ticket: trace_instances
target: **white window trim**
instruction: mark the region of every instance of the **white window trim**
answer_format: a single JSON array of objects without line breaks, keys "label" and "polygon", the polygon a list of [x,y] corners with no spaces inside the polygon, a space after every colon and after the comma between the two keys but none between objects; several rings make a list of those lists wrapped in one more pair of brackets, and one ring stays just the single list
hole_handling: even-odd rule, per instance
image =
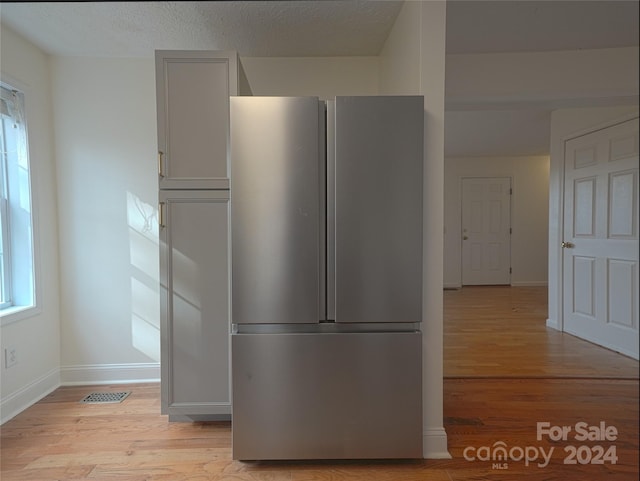
[{"label": "white window trim", "polygon": [[[8,200],[3,197],[0,201],[0,208],[2,220],[2,224],[0,228],[3,241],[2,246],[3,252],[3,256],[8,252],[11,259],[11,243],[5,241],[9,240],[9,226],[7,220],[10,209]],[[11,262],[3,259],[3,267],[1,275],[2,275],[2,284],[5,286],[11,283],[11,268],[12,270]],[[4,176],[4,166],[0,164],[0,182],[5,183]],[[10,303],[6,302],[0,302],[0,309],[5,309],[9,306],[4,305]],[[6,148],[4,142],[0,142],[0,148],[2,149]]]},{"label": "white window trim", "polygon": [[[39,217],[39,208],[37,183],[37,167],[38,159],[34,151],[30,135],[27,129],[27,148],[29,159],[29,171],[31,191],[31,201],[33,265],[34,295],[33,305],[28,306],[15,306],[0,310],[0,327],[4,326],[33,317],[42,313],[41,271],[40,252]],[[15,78],[0,71],[0,79],[5,85],[9,85],[23,93],[24,97],[24,107],[26,120],[36,118],[38,113],[30,110],[32,94],[30,86]]]}]

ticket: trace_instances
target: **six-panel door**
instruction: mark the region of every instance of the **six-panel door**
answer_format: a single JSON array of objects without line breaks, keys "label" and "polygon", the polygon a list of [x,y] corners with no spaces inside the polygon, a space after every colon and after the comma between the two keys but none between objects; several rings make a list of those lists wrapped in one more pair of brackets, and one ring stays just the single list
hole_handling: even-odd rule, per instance
[{"label": "six-panel door", "polygon": [[563,262],[563,278],[564,330],[575,335],[638,359],[639,313],[638,207],[639,203],[638,186],[639,124],[637,118],[569,140],[565,144],[565,176]]}]

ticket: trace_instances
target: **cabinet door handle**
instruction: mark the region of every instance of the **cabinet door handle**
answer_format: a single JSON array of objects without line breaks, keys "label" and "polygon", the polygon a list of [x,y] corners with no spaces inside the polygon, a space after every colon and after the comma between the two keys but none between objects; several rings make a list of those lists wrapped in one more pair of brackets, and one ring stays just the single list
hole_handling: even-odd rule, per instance
[{"label": "cabinet door handle", "polygon": [[164,177],[163,166],[163,153],[164,152],[160,151],[158,153],[158,173],[160,177]]},{"label": "cabinet door handle", "polygon": [[159,218],[159,226],[160,228],[164,228],[165,227],[164,216],[164,210],[165,204],[164,202],[160,202],[158,206]]}]

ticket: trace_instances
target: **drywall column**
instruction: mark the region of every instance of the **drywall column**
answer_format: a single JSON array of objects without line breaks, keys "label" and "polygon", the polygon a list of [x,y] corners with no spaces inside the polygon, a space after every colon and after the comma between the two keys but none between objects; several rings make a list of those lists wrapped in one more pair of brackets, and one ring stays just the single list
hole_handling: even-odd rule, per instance
[{"label": "drywall column", "polygon": [[446,1],[421,1],[420,70],[420,94],[424,95],[425,101],[424,225],[423,314],[423,458],[450,458],[447,448],[447,437],[443,422],[443,257],[444,247],[443,236],[444,214],[444,117]]}]

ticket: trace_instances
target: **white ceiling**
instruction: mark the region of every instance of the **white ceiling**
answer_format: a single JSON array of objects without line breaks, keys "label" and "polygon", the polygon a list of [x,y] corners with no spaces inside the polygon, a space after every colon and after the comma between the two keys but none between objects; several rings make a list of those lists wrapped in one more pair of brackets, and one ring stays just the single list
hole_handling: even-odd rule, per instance
[{"label": "white ceiling", "polygon": [[[234,49],[242,56],[341,56],[378,55],[404,2],[369,0],[321,0],[315,1],[138,2],[101,2],[1,3],[0,20],[50,54],[71,56],[152,57],[154,49]],[[566,1],[513,1],[449,0],[447,8],[447,53],[476,53],[586,49],[638,45],[638,0]],[[533,110],[447,112],[445,153],[451,156],[474,155],[533,155],[549,153],[549,114],[548,110]]]},{"label": "white ceiling", "polygon": [[[378,55],[402,6],[402,1],[356,0],[317,0],[312,1],[96,2],[33,2],[3,3],[0,7],[0,19],[50,54],[80,56],[151,57],[155,49],[234,49],[242,56],[333,56]],[[447,10],[447,53],[463,53],[565,50],[638,45],[638,4],[636,0],[567,1],[549,0],[527,1],[509,1],[449,0]]]},{"label": "white ceiling", "polygon": [[609,48],[638,45],[638,1],[591,0],[485,1],[472,0],[468,1],[450,0],[447,9],[447,53],[472,53],[546,51]]},{"label": "white ceiling", "polygon": [[237,50],[241,56],[333,56],[378,55],[402,6],[402,1],[297,1],[111,2],[51,3],[24,3],[2,4],[2,20],[49,53],[60,55],[86,56],[151,57],[155,49],[202,49]]}]

